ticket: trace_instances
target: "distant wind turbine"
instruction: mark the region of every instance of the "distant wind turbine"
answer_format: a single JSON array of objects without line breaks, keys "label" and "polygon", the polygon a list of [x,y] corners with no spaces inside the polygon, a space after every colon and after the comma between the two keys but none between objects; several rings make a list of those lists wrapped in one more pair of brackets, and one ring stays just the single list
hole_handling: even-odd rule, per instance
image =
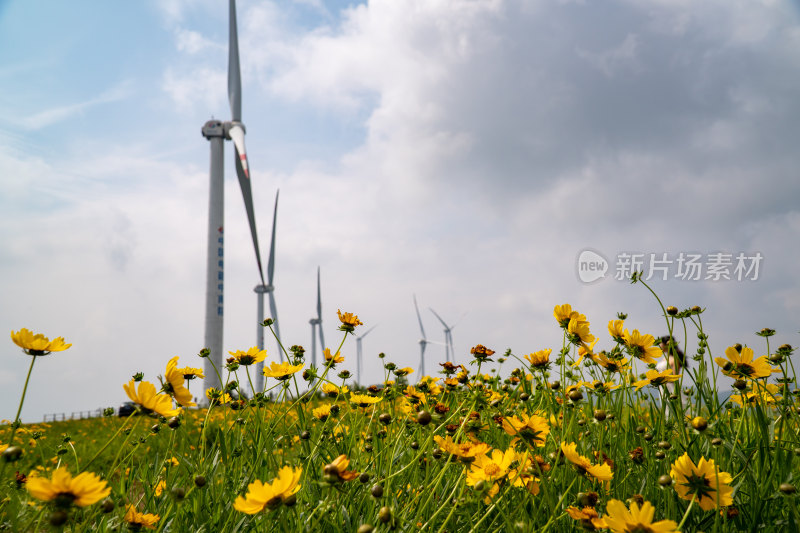
[{"label": "distant wind turbine", "polygon": [[[272,229],[270,251],[267,270],[267,284],[261,284],[256,286],[253,291],[257,293],[257,345],[260,351],[264,349],[264,337],[265,329],[262,325],[264,318],[264,294],[269,293],[270,317],[274,321],[272,326],[275,332],[279,360],[283,362],[283,354],[280,342],[280,335],[277,311],[274,295],[274,269],[277,213],[279,194],[279,189],[276,194],[273,216],[273,224]],[[255,384],[256,392],[263,391],[264,377],[262,372],[264,363],[263,361],[258,363],[256,367]]]},{"label": "distant wind turbine", "polygon": [[421,332],[422,338],[419,340],[420,350],[419,379],[425,375],[425,361],[424,357],[427,344],[442,344],[437,342],[427,340],[418,306],[416,296],[413,295],[414,304]]},{"label": "distant wind turbine", "polygon": [[205,345],[209,352],[209,357],[204,366],[205,387],[221,387],[212,363],[221,371],[223,338],[223,286],[224,234],[224,140],[232,140],[234,145],[236,170],[245,205],[260,278],[263,286],[264,278],[257,236],[248,161],[245,148],[245,129],[241,119],[241,86],[235,1],[229,0],[229,35],[228,94],[233,120],[224,122],[213,119],[205,123],[201,131],[210,143],[210,179],[207,272],[205,321]]},{"label": "distant wind turbine", "polygon": [[374,329],[378,325],[376,324],[370,328],[364,333],[361,335],[356,337],[357,359],[356,362],[357,364],[356,381],[359,385],[363,385],[361,380],[362,358],[362,339]]},{"label": "distant wind turbine", "polygon": [[311,340],[312,344],[311,349],[312,365],[316,366],[317,359],[316,340],[316,334],[318,330],[320,345],[320,354],[324,350],[325,346],[322,328],[321,294],[320,283],[320,269],[318,266],[317,279],[317,316],[309,321],[311,328]]},{"label": "distant wind turbine", "polygon": [[466,314],[463,314],[456,323],[449,326],[433,308],[428,308],[444,326],[445,343],[446,353],[446,361],[455,361],[452,333],[452,329],[461,321]]}]

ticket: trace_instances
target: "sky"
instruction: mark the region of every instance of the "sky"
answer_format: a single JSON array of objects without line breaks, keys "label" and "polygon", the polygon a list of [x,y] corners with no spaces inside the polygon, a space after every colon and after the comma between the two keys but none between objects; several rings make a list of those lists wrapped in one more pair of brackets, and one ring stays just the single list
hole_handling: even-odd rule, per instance
[{"label": "sky", "polygon": [[[428,340],[442,342],[445,334],[431,307],[451,324],[456,360],[465,363],[474,344],[521,355],[563,343],[552,309],[566,302],[587,316],[602,348],[612,348],[606,323],[626,311],[626,327],[659,336],[667,331],[659,303],[645,287],[626,280],[636,262],[664,305],[705,307],[702,320],[714,356],[738,341],[766,354],[766,344],[753,333],[766,326],[778,330],[770,345],[799,344],[800,196],[800,8],[789,0],[610,0],[606,2],[522,0],[238,1],[242,104],[259,238],[266,261],[275,194],[279,189],[274,290],[283,342],[310,347],[310,320],[316,313],[316,270],[320,267],[324,336],[333,349],[340,339],[336,309],[356,313],[371,331],[363,340],[365,383],[383,381],[379,351],[400,366],[419,367],[421,334],[412,298],[416,295]],[[122,385],[139,370],[153,383],[176,354],[181,366],[202,367],[205,274],[209,148],[199,129],[211,117],[227,121],[227,3],[215,0],[174,0],[133,2],[0,0],[0,332],[28,328],[74,344],[69,350],[36,359],[21,419],[33,423],[52,413],[89,411],[127,401]],[[225,147],[225,350],[244,350],[255,344],[257,326],[255,286],[259,278],[229,144]],[[8,339],[0,355],[0,419],[13,419],[31,361]],[[444,360],[444,346],[428,345],[426,370]],[[355,371],[355,340],[345,340],[343,367]],[[276,344],[267,338],[268,361],[277,359]],[[696,347],[695,331],[688,330],[689,352]]]}]

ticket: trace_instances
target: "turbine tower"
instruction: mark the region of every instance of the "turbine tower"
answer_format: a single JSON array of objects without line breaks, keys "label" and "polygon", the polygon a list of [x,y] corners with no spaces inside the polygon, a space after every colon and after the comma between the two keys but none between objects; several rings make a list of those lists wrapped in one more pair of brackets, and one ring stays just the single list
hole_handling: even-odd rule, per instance
[{"label": "turbine tower", "polygon": [[[264,318],[264,294],[269,293],[270,317],[273,321],[273,328],[275,332],[277,349],[279,356],[279,360],[283,362],[283,353],[280,342],[280,335],[277,311],[274,295],[274,268],[277,212],[279,195],[279,189],[276,193],[275,204],[273,214],[273,222],[270,249],[267,270],[267,284],[260,284],[255,287],[254,291],[257,295],[257,345],[260,351],[264,349],[264,336],[265,328],[262,324]],[[264,381],[263,370],[264,363],[263,361],[256,364],[255,386],[255,392],[259,392],[263,390]]]},{"label": "turbine tower", "polygon": [[317,316],[309,320],[311,327],[311,347],[312,365],[316,366],[317,361],[316,338],[316,334],[318,330],[320,345],[320,354],[324,350],[325,346],[322,328],[321,296],[320,281],[320,269],[318,266],[317,279]]},{"label": "turbine tower", "polygon": [[445,342],[446,354],[446,361],[455,361],[454,356],[454,350],[452,336],[452,331],[458,323],[466,314],[462,315],[457,322],[449,326],[441,317],[438,313],[431,308],[428,309],[436,316],[436,318],[440,321],[444,327]]},{"label": "turbine tower", "polygon": [[224,140],[232,140],[234,145],[236,170],[245,205],[260,278],[263,286],[264,280],[256,229],[249,169],[244,140],[245,129],[241,119],[241,86],[236,19],[235,0],[229,0],[229,38],[228,93],[232,117],[231,121],[224,122],[213,119],[205,123],[201,130],[203,135],[210,143],[210,179],[207,272],[205,321],[205,346],[209,351],[209,359],[204,363],[205,387],[221,387],[212,363],[216,365],[218,372],[222,370],[223,323],[224,251]]},{"label": "turbine tower", "polygon": [[419,378],[421,379],[425,374],[424,356],[427,344],[442,344],[437,342],[427,340],[417,302],[416,297],[414,294],[413,297],[416,313],[420,327],[422,337],[419,341],[420,349],[420,353]]},{"label": "turbine tower", "polygon": [[357,354],[356,361],[357,365],[356,376],[356,381],[359,385],[363,385],[361,380],[362,358],[362,339],[374,329],[378,325],[376,324],[370,328],[364,333],[361,335],[356,337],[356,342]]}]

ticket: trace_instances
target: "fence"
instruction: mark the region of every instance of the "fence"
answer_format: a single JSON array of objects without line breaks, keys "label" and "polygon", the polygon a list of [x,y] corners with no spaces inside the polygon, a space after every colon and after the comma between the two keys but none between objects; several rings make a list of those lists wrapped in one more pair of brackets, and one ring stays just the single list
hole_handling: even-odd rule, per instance
[{"label": "fence", "polygon": [[43,422],[52,422],[70,420],[95,418],[103,416],[103,408],[99,408],[93,411],[85,411],[71,412],[68,417],[66,413],[61,413],[45,414],[44,417]]}]

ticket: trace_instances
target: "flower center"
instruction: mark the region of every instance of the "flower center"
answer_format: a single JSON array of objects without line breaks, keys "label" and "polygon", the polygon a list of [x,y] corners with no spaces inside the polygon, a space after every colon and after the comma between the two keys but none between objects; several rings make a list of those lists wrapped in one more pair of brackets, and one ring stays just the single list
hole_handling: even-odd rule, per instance
[{"label": "flower center", "polygon": [[493,476],[497,475],[500,471],[500,467],[493,463],[491,463],[484,468],[484,472],[489,476]]},{"label": "flower center", "polygon": [[706,497],[711,498],[710,493],[717,491],[710,486],[709,480],[704,476],[697,476],[693,472],[691,476],[686,476],[684,485],[688,488],[689,493],[697,495],[700,500]]},{"label": "flower center", "polygon": [[640,524],[631,525],[627,525],[626,532],[631,533],[654,533],[653,529],[645,525],[640,523]]},{"label": "flower center", "polygon": [[63,492],[57,494],[54,499],[55,506],[58,508],[63,509],[69,508],[77,497],[73,493],[69,492]]}]

